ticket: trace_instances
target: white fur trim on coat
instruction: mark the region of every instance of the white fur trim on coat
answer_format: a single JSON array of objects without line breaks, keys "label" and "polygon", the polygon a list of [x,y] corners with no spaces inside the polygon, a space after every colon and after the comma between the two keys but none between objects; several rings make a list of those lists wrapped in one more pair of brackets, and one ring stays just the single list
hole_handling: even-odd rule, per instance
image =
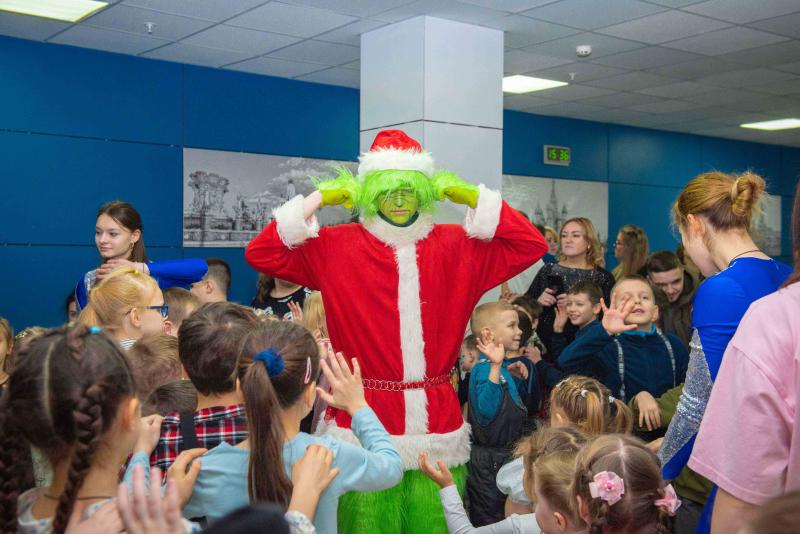
[{"label": "white fur trim on coat", "polygon": [[404,227],[398,227],[387,222],[378,215],[362,218],[361,222],[365,229],[383,243],[393,248],[407,244],[414,243],[426,237],[432,231],[434,224],[433,214],[421,212],[415,222],[408,226]]},{"label": "white fur trim on coat", "polygon": [[307,238],[317,237],[319,229],[319,227],[315,214],[309,220],[304,220],[304,197],[301,195],[297,195],[274,210],[273,215],[276,221],[279,235],[283,243],[290,249],[298,246],[304,242]]},{"label": "white fur trim on coat", "polygon": [[[412,243],[399,246],[394,250],[398,269],[398,306],[401,350],[403,361],[403,380],[408,382],[424,381],[426,374],[426,363],[424,351],[424,342],[421,313],[419,274],[416,245]],[[426,434],[428,429],[428,408],[425,390],[404,390],[405,410],[405,434]]]},{"label": "white fur trim on coat", "polygon": [[[461,427],[454,431],[446,434],[400,435],[390,435],[402,461],[405,470],[419,470],[418,459],[420,452],[427,452],[430,459],[435,460],[440,459],[450,468],[463,465],[469,460],[471,436],[471,426],[465,422]],[[361,445],[352,430],[339,427],[334,421],[326,422],[323,418],[315,431],[317,435],[327,435],[354,444]]]},{"label": "white fur trim on coat", "polygon": [[480,185],[477,205],[476,209],[468,208],[464,225],[466,232],[470,237],[483,240],[490,240],[493,238],[499,222],[502,205],[502,199],[499,192],[490,189],[481,184]]},{"label": "white fur trim on coat", "polygon": [[408,170],[419,171],[430,178],[434,172],[434,163],[430,153],[425,151],[419,152],[408,150],[402,150],[391,148],[386,149],[380,149],[364,153],[359,158],[360,163],[358,169],[358,178],[363,181],[366,175],[376,171],[387,170]]}]

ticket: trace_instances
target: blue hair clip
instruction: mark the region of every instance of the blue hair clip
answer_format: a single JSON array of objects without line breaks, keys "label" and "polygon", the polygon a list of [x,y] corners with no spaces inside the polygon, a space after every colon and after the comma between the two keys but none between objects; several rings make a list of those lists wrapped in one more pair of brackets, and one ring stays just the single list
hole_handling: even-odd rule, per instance
[{"label": "blue hair clip", "polygon": [[284,361],[277,349],[273,348],[270,348],[259,353],[254,357],[254,361],[261,361],[264,365],[270,378],[273,378],[281,373],[285,367]]},{"label": "blue hair clip", "polygon": [[91,334],[97,334],[101,332],[103,330],[98,326],[91,326],[88,328],[88,332]]}]

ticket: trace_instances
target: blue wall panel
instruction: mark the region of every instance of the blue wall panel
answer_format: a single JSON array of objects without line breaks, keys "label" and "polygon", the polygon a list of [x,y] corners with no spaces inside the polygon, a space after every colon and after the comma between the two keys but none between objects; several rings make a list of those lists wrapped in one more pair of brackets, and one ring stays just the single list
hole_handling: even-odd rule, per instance
[{"label": "blue wall panel", "polygon": [[696,136],[612,125],[609,128],[609,181],[626,183],[676,187],[684,184],[697,174],[702,167],[701,144]]},{"label": "blue wall panel", "polygon": [[800,148],[781,147],[781,175],[780,179],[781,187],[781,194],[789,196],[794,195],[796,185],[800,176]]},{"label": "blue wall panel", "polygon": [[156,143],[179,144],[181,131],[181,65],[157,61],[145,61],[139,58],[65,46],[58,46],[0,37],[0,128],[68,135],[140,141]]},{"label": "blue wall panel", "polygon": [[[599,123],[569,119],[539,116],[512,111],[504,111],[503,151],[503,173],[508,174],[562,178],[575,178],[594,181],[606,181],[608,164],[607,126]],[[568,167],[543,164],[543,148],[545,144],[571,147],[572,164]]]},{"label": "blue wall panel", "polygon": [[781,173],[781,147],[770,145],[735,141],[724,139],[705,137],[697,137],[702,143],[703,171],[717,170],[724,172],[743,172],[749,170],[761,175],[767,182],[769,191],[776,194],[780,194],[782,190],[780,181]]},{"label": "blue wall panel", "polygon": [[144,222],[146,245],[181,245],[182,189],[182,152],[180,147],[0,131],[0,159],[3,163],[3,173],[13,185],[13,194],[5,194],[0,201],[0,243],[73,244],[94,244],[95,212],[103,202],[118,198],[130,202],[139,210]]},{"label": "blue wall panel", "polygon": [[359,98],[357,90],[233,72],[186,66],[185,87],[185,127],[184,142],[186,146],[328,159],[355,160],[358,154],[359,142]]}]

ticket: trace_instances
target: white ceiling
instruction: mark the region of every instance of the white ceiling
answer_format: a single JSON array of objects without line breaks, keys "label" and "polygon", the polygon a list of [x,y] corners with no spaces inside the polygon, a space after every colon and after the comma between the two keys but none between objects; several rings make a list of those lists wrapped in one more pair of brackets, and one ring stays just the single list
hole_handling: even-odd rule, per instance
[{"label": "white ceiling", "polygon": [[[800,129],[769,133],[738,128],[739,123],[800,116],[800,0],[215,0],[117,0],[113,5],[76,25],[0,12],[0,33],[20,38],[85,47],[145,57],[351,87],[359,86],[359,34],[423,14],[505,30],[505,73],[526,74],[571,82],[568,86],[525,95],[505,96],[506,109],[800,147]],[[591,44],[594,53],[587,59],[576,58],[576,45]],[[154,23],[152,34],[147,31],[146,22]]]}]

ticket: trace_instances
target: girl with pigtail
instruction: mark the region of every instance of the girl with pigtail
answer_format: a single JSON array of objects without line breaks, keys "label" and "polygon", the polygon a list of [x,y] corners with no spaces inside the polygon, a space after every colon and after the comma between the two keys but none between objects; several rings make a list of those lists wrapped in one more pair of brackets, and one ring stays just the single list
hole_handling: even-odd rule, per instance
[{"label": "girl with pigtail", "polygon": [[[91,516],[116,495],[119,464],[133,449],[150,451],[157,441],[160,424],[159,416],[140,419],[133,375],[126,359],[115,342],[98,328],[78,325],[48,331],[34,338],[21,352],[10,378],[7,394],[0,409],[2,440],[0,444],[0,529],[4,532],[45,533],[64,533],[73,512],[80,512],[81,517]],[[47,457],[53,469],[53,479],[49,486],[29,489],[31,447],[35,447]]]},{"label": "girl with pigtail", "polygon": [[[400,482],[403,472],[400,457],[384,427],[366,403],[358,362],[354,359],[352,372],[344,357],[329,350],[327,359],[320,361],[318,344],[308,330],[294,322],[269,322],[260,324],[241,342],[240,371],[241,388],[247,412],[249,438],[235,446],[223,442],[202,456],[202,466],[190,500],[183,511],[185,517],[207,517],[209,521],[218,520],[229,512],[251,503],[266,502],[278,503],[314,519],[314,526],[319,533],[337,533],[337,508],[339,496],[350,491],[374,491],[389,488]],[[317,394],[330,405],[347,412],[352,419],[353,430],[362,446],[328,436],[318,437],[300,431],[300,423],[312,408]],[[311,492],[306,484],[295,479],[293,465],[303,457],[307,448],[318,446],[331,450],[332,473],[322,482],[313,481],[316,492],[313,502],[306,501],[303,508],[295,508],[293,496],[304,496]],[[331,384],[330,392],[319,390],[317,383],[320,367]],[[147,456],[136,455],[132,458],[130,470],[134,464],[147,462]],[[287,519],[298,528],[302,526],[289,512]]]},{"label": "girl with pigtail", "polygon": [[607,435],[598,437],[583,448],[577,456],[572,492],[580,516],[589,526],[589,534],[628,534],[650,532],[658,534],[668,534],[672,532],[673,517],[681,503],[670,484],[665,484],[661,476],[658,458],[640,440],[621,435]]}]

